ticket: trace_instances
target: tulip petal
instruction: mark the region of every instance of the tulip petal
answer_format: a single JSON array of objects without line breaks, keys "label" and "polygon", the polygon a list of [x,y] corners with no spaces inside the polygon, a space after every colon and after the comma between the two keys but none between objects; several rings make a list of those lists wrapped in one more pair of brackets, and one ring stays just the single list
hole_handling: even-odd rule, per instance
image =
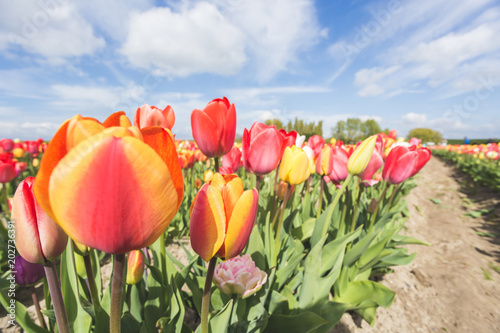
[{"label": "tulip petal", "polygon": [[50,200],[57,221],[69,237],[85,245],[113,254],[119,254],[151,245],[162,234],[177,211],[178,201],[177,192],[167,166],[154,150],[136,138],[130,137],[116,138],[99,134],[90,138],[74,148],[62,159],[52,173],[49,186]]},{"label": "tulip petal", "polygon": [[145,143],[156,151],[156,152],[162,159],[167,166],[178,195],[177,205],[177,210],[179,209],[184,193],[184,182],[178,156],[176,151],[175,144],[170,134],[170,132],[160,127],[149,127],[141,130],[143,137]]},{"label": "tulip petal", "polygon": [[[41,245],[39,239],[36,217],[36,212],[35,203],[31,195],[31,191],[27,182],[22,182],[16,191],[16,200],[13,201],[12,218],[16,223],[16,236],[15,240],[16,246],[21,256],[29,262],[33,263],[44,264],[45,260],[41,250]],[[21,220],[25,223],[20,223]]]},{"label": "tulip petal", "polygon": [[227,183],[222,192],[222,195],[225,207],[226,220],[230,220],[234,207],[244,191],[242,180],[238,177],[235,177]]},{"label": "tulip petal", "polygon": [[105,127],[95,119],[91,118],[84,118],[79,115],[77,115],[70,120],[67,131],[68,131],[66,145],[66,149],[70,150],[81,142],[94,135],[103,131]]},{"label": "tulip petal", "polygon": [[289,183],[292,185],[296,185],[300,184],[306,180],[310,175],[309,160],[306,153],[301,151],[294,156],[293,161],[293,166],[289,174]]},{"label": "tulip petal", "polygon": [[227,233],[224,241],[225,251],[224,259],[226,260],[236,256],[241,253],[247,243],[254,224],[256,214],[258,205],[258,193],[256,189],[252,190],[248,190],[243,193],[235,205],[231,218],[228,223]]},{"label": "tulip petal", "polygon": [[248,158],[252,166],[254,173],[258,175],[269,173],[277,167],[281,158],[283,143],[283,137],[275,128],[268,128],[258,133],[255,137],[251,137],[250,150],[249,148]]},{"label": "tulip petal", "polygon": [[196,142],[204,154],[208,156],[216,156],[219,144],[220,136],[220,129],[214,121],[203,111],[196,109],[191,113],[191,121],[192,131],[193,137]]},{"label": "tulip petal", "polygon": [[41,161],[39,170],[36,177],[36,181],[34,187],[34,191],[37,201],[44,211],[54,220],[56,219],[51,207],[49,197],[49,180],[54,169],[61,159],[67,154],[66,141],[68,125],[70,120],[68,120],[62,124],[48,145]]},{"label": "tulip petal", "polygon": [[292,164],[293,162],[292,151],[290,147],[286,147],[284,152],[282,158],[279,170],[279,175],[280,179],[284,181],[288,181],[288,175],[293,166]]},{"label": "tulip petal", "polygon": [[114,126],[125,127],[130,127],[131,123],[124,111],[120,111],[112,114],[103,122],[103,126],[107,128],[110,127]]},{"label": "tulip petal", "polygon": [[196,196],[196,201],[192,204],[191,215],[190,230],[191,244],[195,252],[199,254],[202,259],[208,262],[217,252],[223,244],[225,235],[226,223],[223,200],[220,192],[213,185],[205,184]]}]

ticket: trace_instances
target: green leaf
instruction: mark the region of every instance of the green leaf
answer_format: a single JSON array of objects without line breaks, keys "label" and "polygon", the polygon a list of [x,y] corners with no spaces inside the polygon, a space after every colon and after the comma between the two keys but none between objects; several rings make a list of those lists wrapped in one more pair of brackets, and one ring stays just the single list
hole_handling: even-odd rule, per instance
[{"label": "green leaf", "polygon": [[[25,306],[18,301],[14,301],[15,313],[15,323],[19,324],[24,330],[28,332],[41,333],[48,333],[48,331],[36,325],[30,317],[28,312]],[[0,294],[0,302],[8,314],[10,313],[10,307],[14,298],[10,298],[7,293],[2,291]],[[8,325],[11,318],[7,314],[6,318],[7,318],[6,322]]]},{"label": "green leaf", "polygon": [[365,252],[372,242],[381,232],[375,231],[375,230],[368,234],[360,240],[345,254],[343,267],[350,266]]},{"label": "green leaf", "polygon": [[280,269],[276,271],[276,276],[278,284],[278,291],[283,286],[292,275],[294,271],[298,268],[298,266],[302,259],[305,255],[304,253],[299,253],[295,255],[288,261],[287,261],[285,267],[281,262]]},{"label": "green leaf", "polygon": [[268,320],[268,324],[263,332],[274,333],[278,332],[295,333],[303,333],[314,332],[318,328],[328,323],[328,321],[316,314],[310,311],[305,311],[295,315],[271,315]]},{"label": "green leaf", "polygon": [[391,238],[391,243],[397,243],[394,245],[404,245],[413,244],[430,246],[431,244],[417,239],[413,237],[400,235],[394,235],[392,239]]},{"label": "green leaf", "polygon": [[365,281],[353,281],[348,284],[346,289],[342,295],[334,298],[334,302],[338,302],[348,304],[350,309],[357,309],[376,306],[389,307],[392,303],[394,299],[395,293],[387,287],[377,282],[363,280]]},{"label": "green leaf", "polygon": [[317,333],[326,333],[330,331],[330,329],[334,327],[341,319],[343,315],[348,308],[347,304],[333,302],[329,301],[323,305],[319,313],[323,319],[324,318],[329,322],[318,329]]},{"label": "green leaf", "polygon": [[314,218],[309,218],[300,226],[291,230],[291,233],[293,237],[303,241],[311,237],[316,224],[316,219]]},{"label": "green leaf", "polygon": [[304,261],[304,277],[300,291],[298,308],[305,309],[312,306],[314,302],[318,300],[317,297],[321,297],[325,296],[328,297],[328,295],[317,295],[315,291],[318,286],[320,278],[321,264],[321,255],[324,242],[326,241],[327,235],[325,235],[314,247],[307,256]]},{"label": "green leaf", "polygon": [[60,275],[62,293],[71,332],[79,333],[80,332],[85,333],[89,332],[92,324],[92,318],[83,308],[80,302],[80,296],[77,277],[72,248],[72,242],[68,242],[66,249],[61,256],[61,277]]},{"label": "green leaf", "polygon": [[442,202],[440,199],[434,198],[429,198],[430,201],[437,205],[440,205]]},{"label": "green leaf", "polygon": [[265,269],[265,259],[264,255],[265,251],[264,246],[264,242],[260,233],[259,232],[258,227],[254,226],[251,233],[247,246],[245,253],[250,254],[255,263],[258,268]]},{"label": "green leaf", "polygon": [[218,333],[220,333],[227,332],[228,324],[232,309],[233,299],[231,299],[225,306],[225,307],[209,320],[209,332]]}]

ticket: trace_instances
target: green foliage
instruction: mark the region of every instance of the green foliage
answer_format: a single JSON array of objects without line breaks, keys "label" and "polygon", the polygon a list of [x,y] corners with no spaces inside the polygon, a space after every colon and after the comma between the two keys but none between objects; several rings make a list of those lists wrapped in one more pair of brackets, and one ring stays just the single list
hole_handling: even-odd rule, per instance
[{"label": "green foliage", "polygon": [[265,121],[266,125],[275,125],[279,129],[284,129],[288,132],[291,131],[295,131],[301,135],[305,135],[307,139],[314,135],[322,136],[323,132],[322,128],[323,126],[323,121],[318,121],[318,123],[314,122],[306,122],[296,117],[292,123],[291,119],[285,126],[281,120],[277,118],[269,119]]},{"label": "green foliage", "polygon": [[432,130],[433,129],[423,128],[417,128],[410,130],[410,131],[408,135],[408,139],[410,139],[414,137],[422,140],[422,143],[429,142],[433,142],[437,144],[442,140],[442,136],[440,132]]},{"label": "green foliage", "polygon": [[432,150],[432,154],[440,157],[445,160],[455,163],[459,169],[471,176],[475,183],[487,186],[497,191],[500,191],[500,165],[498,160],[480,159],[468,154],[460,154],[451,151],[434,149]]},{"label": "green foliage", "polygon": [[[345,121],[339,121],[333,129],[332,127],[332,136],[338,140],[342,140],[346,143],[355,143],[364,139],[369,136],[380,133],[382,131],[378,123],[373,119],[368,119],[364,122],[357,118],[350,118]],[[386,129],[387,133],[389,131]]]}]

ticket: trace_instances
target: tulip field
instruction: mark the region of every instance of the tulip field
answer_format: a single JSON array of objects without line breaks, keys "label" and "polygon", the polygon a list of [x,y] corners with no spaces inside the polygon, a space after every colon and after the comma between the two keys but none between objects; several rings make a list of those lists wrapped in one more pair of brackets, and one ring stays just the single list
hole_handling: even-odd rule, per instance
[{"label": "tulip field", "polygon": [[433,147],[433,154],[453,163],[457,164],[458,168],[471,176],[474,181],[480,184],[488,186],[500,192],[500,150],[498,144],[494,143],[489,144],[475,145],[450,145],[446,147]]},{"label": "tulip field", "polygon": [[[409,215],[406,197],[416,185],[414,178],[430,159],[432,153],[415,139],[408,142],[398,138],[395,131],[373,135],[353,145],[317,135],[306,137],[258,122],[244,130],[241,142],[235,142],[237,118],[236,107],[224,97],[190,113],[193,141],[175,139],[175,116],[173,108],[139,107],[131,120],[124,112],[114,113],[103,121],[78,115],[64,122],[50,141],[21,141],[5,138],[0,141],[0,181],[2,185],[2,220],[0,232],[1,253],[0,302],[13,322],[28,332],[289,332],[330,332],[346,312],[358,315],[369,324],[374,324],[378,307],[391,307],[396,293],[378,281],[396,266],[409,264],[416,256],[404,247],[409,244],[427,245],[422,241],[402,233]],[[495,158],[490,158],[491,153],[480,150],[476,159],[464,152],[434,150],[469,169],[492,170],[487,178],[499,184],[497,145]],[[36,313],[29,316],[26,306],[14,297],[22,290],[32,292]],[[169,251],[171,243],[182,244],[186,260],[182,260]],[[44,306],[34,292],[33,285],[43,285]],[[103,268],[111,265],[111,277]]]}]

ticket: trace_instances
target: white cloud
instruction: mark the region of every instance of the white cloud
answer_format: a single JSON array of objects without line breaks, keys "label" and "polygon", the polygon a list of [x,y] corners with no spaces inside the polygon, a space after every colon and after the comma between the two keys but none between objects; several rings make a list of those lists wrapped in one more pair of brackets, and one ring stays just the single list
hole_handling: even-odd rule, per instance
[{"label": "white cloud", "polygon": [[144,12],[131,14],[127,38],[120,51],[132,65],[140,68],[153,69],[166,76],[186,76],[197,73],[211,73],[221,75],[234,75],[247,65],[251,70],[253,79],[257,78],[261,82],[268,80],[278,73],[289,69],[289,65],[297,60],[297,53],[307,50],[321,38],[326,38],[328,29],[320,29],[313,2],[309,0],[279,0],[271,2],[264,0],[216,1],[212,4],[204,1],[183,0],[173,8],[156,7]]},{"label": "white cloud", "polygon": [[28,53],[49,59],[55,64],[63,64],[63,58],[91,55],[106,45],[104,39],[95,35],[93,27],[82,17],[74,4],[58,0],[50,1],[21,0],[8,3],[5,10],[0,11],[0,50],[8,50],[18,46]]},{"label": "white cloud", "polygon": [[420,114],[411,112],[402,116],[403,121],[412,122],[410,123],[415,123],[419,124],[426,123],[427,119],[427,115],[425,114]]},{"label": "white cloud", "polygon": [[379,82],[386,77],[398,71],[401,68],[398,66],[394,66],[387,68],[382,68],[378,67],[367,69],[363,69],[359,71],[355,74],[355,85],[361,88],[357,95],[364,97],[381,95],[385,92],[383,88],[380,87]]},{"label": "white cloud", "polygon": [[213,73],[223,75],[235,74],[247,60],[244,51],[243,34],[232,24],[211,4],[201,2],[190,8],[184,8],[179,12],[174,12],[168,8],[154,8],[142,13],[132,15],[129,25],[129,33],[126,41],[120,52],[125,55],[133,66],[150,69],[155,68],[167,76],[185,76],[195,73]]}]

